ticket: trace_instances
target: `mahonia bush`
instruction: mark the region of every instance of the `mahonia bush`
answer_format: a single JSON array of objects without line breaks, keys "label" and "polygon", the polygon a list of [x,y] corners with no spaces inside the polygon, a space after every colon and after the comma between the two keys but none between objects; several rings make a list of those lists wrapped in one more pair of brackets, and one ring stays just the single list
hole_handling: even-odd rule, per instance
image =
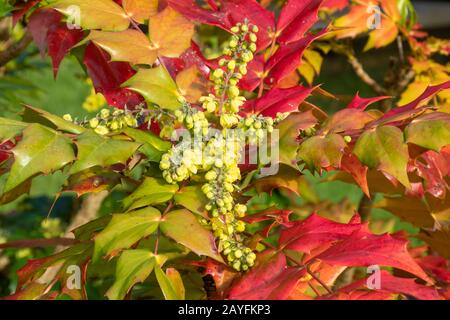
[{"label": "mahonia bush", "polygon": [[[79,196],[105,191],[121,191],[123,211],[99,217],[73,230],[74,239],[62,239],[67,248],[49,257],[33,260],[18,271],[19,285],[9,299],[51,299],[62,295],[77,299],[89,299],[85,282],[82,289],[67,287],[67,268],[77,264],[83,271],[83,281],[102,279],[108,299],[140,298],[191,299],[391,299],[395,298],[450,299],[449,228],[450,121],[448,96],[450,81],[444,67],[434,60],[436,55],[449,55],[449,41],[419,36],[413,8],[408,1],[380,0],[382,28],[368,29],[366,21],[353,21],[354,14],[370,17],[371,1],[290,0],[286,1],[222,0],[202,4],[189,0],[158,1],[148,0],[56,0],[31,2],[14,17],[28,27],[39,49],[50,56],[56,73],[65,54],[77,53],[94,88],[82,107],[98,114],[81,120],[66,113],[62,118],[32,106],[25,106],[21,121],[0,117],[0,173],[6,177],[0,203],[8,203],[29,192],[32,179],[61,170],[66,180],[59,193],[72,192]],[[380,96],[369,98],[354,97],[343,109],[329,116],[306,98],[312,95],[335,98],[319,86],[312,85],[328,52],[344,56],[361,79]],[[366,51],[394,44],[401,46],[401,56],[383,85],[374,81],[361,65],[348,38],[367,36]],[[312,185],[313,174],[330,172],[325,179],[353,184],[360,189],[362,198],[359,208],[346,209],[321,202]],[[373,205],[386,210],[418,228],[419,233],[401,234],[376,230],[369,211]],[[366,286],[365,266],[381,265],[382,288],[372,290]],[[434,79],[422,69],[441,70]],[[80,12],[82,20],[73,19],[74,5]],[[422,245],[412,246],[411,238],[420,238]],[[205,25],[217,27],[213,36]],[[50,268],[57,270],[50,277],[45,271]],[[46,225],[49,234],[57,227]],[[375,195],[383,200],[374,204]],[[393,270],[402,270],[402,278]]]}]

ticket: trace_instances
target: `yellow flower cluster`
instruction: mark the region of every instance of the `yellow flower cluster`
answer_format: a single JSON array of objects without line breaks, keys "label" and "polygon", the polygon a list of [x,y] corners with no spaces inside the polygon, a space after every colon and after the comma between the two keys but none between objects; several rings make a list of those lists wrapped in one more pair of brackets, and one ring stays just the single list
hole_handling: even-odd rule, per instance
[{"label": "yellow flower cluster", "polygon": [[[210,220],[202,222],[209,225],[218,240],[218,248],[227,259],[230,265],[237,271],[245,271],[254,265],[256,256],[251,249],[244,245],[242,234],[245,230],[245,224],[242,220],[248,208],[242,204],[235,203],[233,193],[239,191],[237,183],[241,178],[240,170],[238,166],[243,139],[239,134],[230,136],[228,128],[238,127],[257,132],[264,129],[272,130],[273,119],[255,116],[243,120],[237,113],[246,100],[240,93],[238,86],[239,80],[247,74],[247,65],[253,58],[253,54],[256,50],[256,45],[258,28],[245,23],[237,25],[231,29],[233,34],[228,45],[224,50],[225,57],[219,61],[219,67],[211,72],[210,78],[214,85],[214,93],[202,97],[198,100],[202,105],[204,112],[195,109],[184,103],[182,108],[174,112],[176,120],[194,133],[203,132],[202,140],[195,142],[195,152],[191,143],[183,142],[175,146],[161,158],[160,167],[167,182],[174,183],[188,179],[200,172],[204,173],[205,182],[201,188],[209,202],[205,208],[210,213]],[[210,125],[204,113],[218,117],[222,131],[213,135],[210,131]]]},{"label": "yellow flower cluster", "polygon": [[94,129],[97,134],[104,135],[108,134],[111,132],[116,132],[124,128],[129,127],[138,127],[139,112],[133,112],[129,110],[116,109],[112,112],[110,109],[104,108],[94,117],[90,119],[79,122],[75,120],[73,120],[71,115],[69,114],[64,115],[63,118],[67,121],[74,122],[80,125]]}]

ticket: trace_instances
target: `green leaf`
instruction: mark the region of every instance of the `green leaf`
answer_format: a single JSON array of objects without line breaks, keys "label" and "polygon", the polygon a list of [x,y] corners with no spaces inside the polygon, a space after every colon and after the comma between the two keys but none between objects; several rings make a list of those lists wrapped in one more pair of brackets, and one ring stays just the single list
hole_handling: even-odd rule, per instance
[{"label": "green leaf", "polygon": [[166,300],[184,300],[185,295],[185,291],[183,283],[180,275],[175,269],[171,268],[167,268],[168,275],[164,273],[159,265],[155,265],[155,274],[159,285],[161,289]]},{"label": "green leaf", "polygon": [[15,137],[21,134],[22,132],[29,124],[23,122],[5,118],[0,117],[0,143],[2,143]]},{"label": "green leaf", "polygon": [[394,177],[408,189],[410,185],[407,173],[407,165],[409,157],[407,145],[404,141],[402,131],[396,127],[390,126],[382,126],[364,132],[359,138],[355,145],[353,152],[359,159],[362,163],[366,165],[371,169],[375,168],[383,171]]},{"label": "green leaf", "polygon": [[162,108],[170,110],[177,110],[181,105],[178,99],[179,95],[176,84],[164,66],[161,65],[151,69],[141,69],[131,78],[123,84],[123,86],[137,92],[143,96],[148,102],[157,104]]},{"label": "green leaf", "polygon": [[4,192],[10,191],[31,177],[39,173],[48,174],[63,167],[75,159],[74,151],[71,141],[67,138],[53,130],[42,126],[38,124],[32,124],[23,131],[23,138],[12,151],[15,159],[5,186]]},{"label": "green leaf", "polygon": [[75,229],[71,231],[75,236],[75,238],[81,241],[86,241],[91,239],[94,232],[97,232],[105,228],[109,223],[111,221],[112,215],[105,215],[80,226]]},{"label": "green leaf", "polygon": [[341,135],[335,134],[329,134],[325,136],[314,136],[305,140],[300,146],[297,157],[304,161],[309,168],[319,170],[322,168],[334,167],[336,168],[340,167],[341,161],[346,144]]},{"label": "green leaf", "polygon": [[75,24],[79,23],[83,29],[101,29],[105,31],[120,31],[128,29],[130,23],[130,19],[121,6],[110,0],[58,0],[50,5],[70,18],[71,23]]},{"label": "green leaf", "polygon": [[307,112],[298,112],[290,114],[289,116],[278,125],[279,133],[279,154],[280,162],[284,163],[297,169],[297,153],[299,146],[298,141],[299,131],[307,129],[313,127],[317,123],[317,119],[313,115],[311,110]]},{"label": "green leaf", "polygon": [[191,186],[187,186],[182,188],[175,194],[174,199],[177,204],[184,207],[190,211],[200,215],[204,217],[208,217],[205,207],[209,201],[206,197],[202,190],[200,185],[195,185]]},{"label": "green leaf", "polygon": [[156,264],[156,258],[153,253],[147,250],[138,249],[140,250],[127,250],[123,251],[117,262],[115,281],[111,288],[105,293],[110,300],[119,300],[123,299],[133,286],[138,283],[142,283],[152,272]]},{"label": "green leaf", "polygon": [[167,184],[164,180],[151,177],[147,177],[137,189],[133,193],[123,200],[124,206],[127,208],[133,209],[144,206],[165,202],[171,199],[178,190],[178,185],[174,184]]},{"label": "green leaf", "polygon": [[161,219],[160,213],[156,208],[148,207],[143,209],[123,214],[114,214],[106,228],[95,237],[95,244],[93,260],[96,261],[102,257],[110,254],[118,250],[128,248],[143,238],[144,238],[155,232]]},{"label": "green leaf", "polygon": [[224,261],[218,252],[213,234],[200,225],[195,216],[189,211],[184,209],[169,212],[163,217],[160,226],[162,233],[188,248],[198,255],[203,255],[208,256],[220,262]]},{"label": "green leaf", "polygon": [[163,140],[151,132],[147,131],[140,130],[128,127],[122,131],[128,136],[137,142],[143,145],[138,149],[147,157],[149,161],[160,162],[162,155],[168,151],[171,147],[172,143]]},{"label": "green leaf", "polygon": [[86,131],[86,129],[74,123],[67,121],[60,117],[50,113],[44,110],[26,105],[24,110],[23,117],[22,117],[24,121],[32,123],[39,123],[45,126],[67,132],[75,134],[80,134]]},{"label": "green leaf", "polygon": [[405,138],[407,143],[412,143],[427,149],[430,149],[439,152],[441,148],[447,145],[450,145],[450,115],[444,113],[436,112],[414,119],[405,129]]},{"label": "green leaf", "polygon": [[116,164],[125,164],[126,162],[140,146],[140,144],[135,142],[121,140],[117,140],[107,137],[100,136],[91,130],[89,130],[79,136],[75,142],[78,149],[77,159],[71,168],[70,174],[74,174],[83,170],[97,166],[106,167]]}]

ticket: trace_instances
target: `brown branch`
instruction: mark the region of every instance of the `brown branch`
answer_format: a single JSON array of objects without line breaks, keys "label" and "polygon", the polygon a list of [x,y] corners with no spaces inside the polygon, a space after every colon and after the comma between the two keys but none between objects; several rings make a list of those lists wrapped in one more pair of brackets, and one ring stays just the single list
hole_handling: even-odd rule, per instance
[{"label": "brown branch", "polygon": [[361,80],[373,89],[377,94],[382,95],[387,95],[387,89],[377,83],[364,69],[362,65],[354,55],[347,55],[348,59],[348,61],[352,67],[355,72]]},{"label": "brown branch", "polygon": [[402,93],[411,82],[414,78],[416,74],[416,72],[411,68],[406,74],[401,81],[399,81],[397,86],[396,91],[398,95]]},{"label": "brown branch", "polygon": [[0,244],[0,249],[13,248],[42,248],[46,247],[59,246],[61,245],[66,246],[75,244],[80,241],[70,238],[52,238],[50,239],[37,239],[17,240],[4,243]]},{"label": "brown branch", "polygon": [[18,57],[28,46],[31,42],[32,40],[32,36],[30,32],[26,31],[24,36],[17,42],[13,43],[4,50],[5,51],[0,52],[0,66],[4,66],[5,65],[10,61]]}]

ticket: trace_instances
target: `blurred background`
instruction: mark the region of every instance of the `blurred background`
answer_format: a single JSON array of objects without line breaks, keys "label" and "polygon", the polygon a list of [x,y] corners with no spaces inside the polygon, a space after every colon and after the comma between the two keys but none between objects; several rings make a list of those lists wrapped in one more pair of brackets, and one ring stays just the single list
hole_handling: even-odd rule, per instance
[{"label": "blurred background", "polygon": [[[91,115],[97,111],[104,103],[101,97],[95,95],[91,84],[87,81],[85,72],[75,57],[68,57],[63,60],[58,75],[54,78],[50,58],[41,57],[35,45],[31,44],[19,57],[0,68],[0,117],[18,118],[23,103],[44,109],[61,116],[67,113],[80,118]],[[7,205],[0,205],[0,242],[33,238],[50,238],[64,235],[73,215],[80,209],[84,198],[78,199],[74,196],[64,195],[57,201],[49,219],[46,218],[64,177],[60,172],[33,181],[30,197],[22,197]],[[314,80],[314,84],[323,84],[323,89],[336,95],[340,100],[336,100],[312,97],[311,101],[327,112],[332,113],[341,108],[359,91],[361,96],[368,97],[376,95],[371,88],[361,81],[343,56],[330,53],[325,59],[320,76]],[[329,174],[321,177],[309,175],[305,181],[304,196],[299,202],[299,206],[332,212],[353,212],[357,209],[363,193],[355,186],[337,181],[328,181]],[[42,248],[34,249],[23,248],[0,250],[0,296],[5,296],[14,291],[16,284],[15,272],[29,259],[50,254],[54,250]],[[450,1],[436,1],[413,1],[417,11],[419,21],[430,35],[448,39],[450,35]],[[368,72],[377,80],[381,81],[389,65],[389,57],[396,54],[395,44],[379,50],[362,51],[366,38],[357,41],[356,45],[360,60]],[[375,218],[373,228],[381,233],[387,230],[400,230],[406,228],[414,233],[414,228],[408,224],[399,222],[392,214],[376,208],[373,212]],[[109,213],[120,209],[119,199],[123,196],[118,190],[108,196],[102,205],[99,214]],[[262,195],[260,201],[267,204],[272,203],[281,207],[289,200],[282,194],[275,193],[273,197]],[[11,20],[3,17],[0,21],[0,29],[10,28]],[[23,28],[19,24],[12,33],[18,40],[23,35]],[[0,52],[10,39],[4,39],[0,34]],[[0,177],[0,191],[3,181]]]}]

